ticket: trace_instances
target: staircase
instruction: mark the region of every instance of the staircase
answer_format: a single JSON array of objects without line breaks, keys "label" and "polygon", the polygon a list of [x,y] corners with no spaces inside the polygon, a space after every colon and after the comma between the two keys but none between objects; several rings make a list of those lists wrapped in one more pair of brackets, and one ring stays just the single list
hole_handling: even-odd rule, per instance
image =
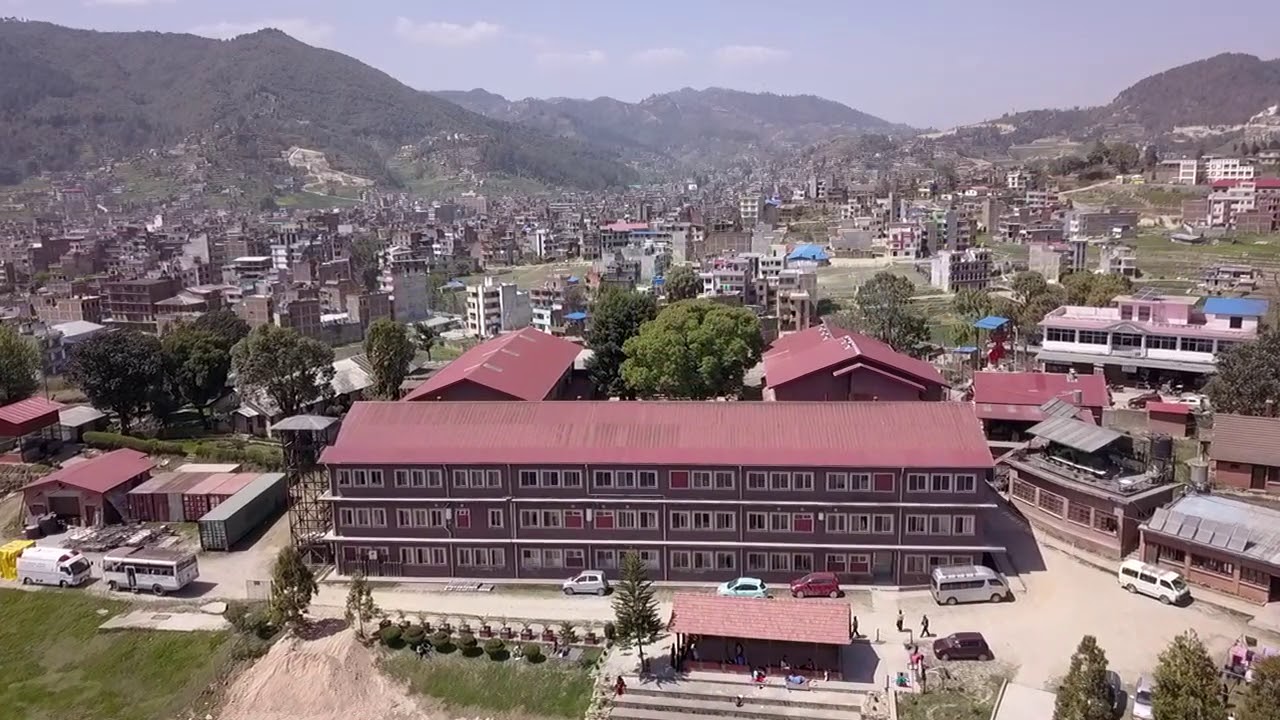
[{"label": "staircase", "polygon": [[[616,720],[686,720],[718,716],[759,720],[789,720],[799,716],[809,720],[861,720],[866,691],[851,683],[819,682],[814,690],[787,690],[776,676],[762,689],[749,682],[746,676],[711,673],[691,673],[687,678],[674,680],[658,680],[627,677],[627,691],[620,697],[615,697],[612,717]],[[742,696],[742,706],[738,707],[735,700],[737,696]]]}]

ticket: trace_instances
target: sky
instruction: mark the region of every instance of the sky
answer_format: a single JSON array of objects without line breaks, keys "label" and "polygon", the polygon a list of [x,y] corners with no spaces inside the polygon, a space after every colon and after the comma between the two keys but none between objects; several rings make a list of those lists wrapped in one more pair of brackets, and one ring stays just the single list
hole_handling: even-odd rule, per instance
[{"label": "sky", "polygon": [[0,0],[0,14],[106,31],[152,30],[228,38],[263,27],[277,27],[304,42],[348,54],[422,90],[484,88],[511,98],[609,96],[629,101],[680,88],[717,86],[750,91],[820,95],[895,122],[944,128],[1028,109],[1105,104],[1126,87],[1147,75],[1222,52],[1245,52],[1269,59],[1280,56],[1280,0],[1239,0],[1214,6],[1199,0],[916,0],[842,0],[816,4],[761,0],[507,0],[79,0]]}]

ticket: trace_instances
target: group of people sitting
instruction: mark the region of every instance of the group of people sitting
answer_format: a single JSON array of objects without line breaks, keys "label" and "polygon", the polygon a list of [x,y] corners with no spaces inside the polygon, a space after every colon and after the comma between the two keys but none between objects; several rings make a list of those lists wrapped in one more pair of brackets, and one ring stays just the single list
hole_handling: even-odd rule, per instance
[{"label": "group of people sitting", "polygon": [[[807,676],[799,671],[814,672],[816,667],[811,659],[799,668],[795,668],[790,665],[785,654],[780,661],[779,668],[783,674],[787,686],[803,687],[810,682]],[[755,666],[751,672],[751,681],[761,688],[765,686],[767,679],[767,669],[763,666]]]}]

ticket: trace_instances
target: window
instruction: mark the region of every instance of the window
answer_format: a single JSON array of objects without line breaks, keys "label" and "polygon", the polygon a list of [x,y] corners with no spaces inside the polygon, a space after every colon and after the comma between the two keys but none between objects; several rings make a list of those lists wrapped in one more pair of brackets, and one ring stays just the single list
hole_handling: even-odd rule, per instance
[{"label": "window", "polygon": [[564,566],[564,551],[560,549],[544,549],[542,552],[542,566],[549,568],[556,568]]},{"label": "window", "polygon": [[707,531],[713,529],[713,513],[702,511],[690,512],[692,528],[697,531]]},{"label": "window", "polygon": [[945,515],[929,515],[928,520],[929,535],[951,535],[951,516]]},{"label": "window", "polygon": [[914,575],[922,575],[927,573],[926,557],[922,555],[909,554],[904,556],[904,573]]},{"label": "window", "polygon": [[540,474],[540,482],[543,487],[552,488],[558,488],[561,484],[560,472],[556,470],[543,470]]},{"label": "window", "polygon": [[409,487],[409,471],[407,470],[398,469],[393,471],[394,486],[398,488],[404,488]]},{"label": "window", "polygon": [[961,536],[971,536],[975,534],[975,516],[971,515],[957,515],[952,517],[953,525],[951,534]]},{"label": "window", "polygon": [[503,486],[502,475],[501,471],[496,469],[486,470],[486,486],[490,488],[500,488]]},{"label": "window", "polygon": [[452,486],[455,488],[465,488],[467,485],[467,471],[465,470],[456,469],[452,471]]},{"label": "window", "polygon": [[1011,486],[1011,495],[1016,498],[1032,504],[1036,503],[1037,493],[1037,488],[1033,485],[1017,479],[1014,479]]},{"label": "window", "polygon": [[923,474],[914,474],[907,474],[907,492],[927,492],[929,487],[929,479],[927,475]]},{"label": "window", "polygon": [[790,489],[790,474],[783,472],[772,472],[770,475],[770,489],[776,491],[786,491]]},{"label": "window", "polygon": [[1186,352],[1209,353],[1213,353],[1213,340],[1209,339],[1181,337],[1180,340],[1180,350]]},{"label": "window", "polygon": [[1168,547],[1156,544],[1152,544],[1156,554],[1156,562],[1166,562],[1175,563],[1182,566],[1185,562],[1185,552],[1182,550]]},{"label": "window", "polygon": [[1118,534],[1118,522],[1114,515],[1102,512],[1094,512],[1093,525],[1095,529],[1101,532],[1113,535]]},{"label": "window", "polygon": [[481,469],[473,469],[469,471],[469,486],[472,488],[482,488],[486,486],[486,471]]},{"label": "window", "polygon": [[752,531],[766,531],[768,528],[768,521],[766,513],[756,512],[748,512],[746,516],[747,526],[747,530]]},{"label": "window", "polygon": [[638,473],[638,487],[642,489],[657,489],[658,485],[658,475],[657,471],[645,470]]},{"label": "window", "polygon": [[845,473],[827,473],[827,490],[834,492],[844,492],[849,490],[849,476]]},{"label": "window", "polygon": [[714,481],[716,490],[732,490],[735,486],[735,479],[733,471],[716,471]]},{"label": "window", "polygon": [[341,469],[336,472],[336,479],[338,487],[349,487],[352,483],[350,470]]},{"label": "window", "polygon": [[894,491],[894,475],[891,473],[878,473],[873,476],[873,488],[875,492],[888,492],[890,493]]},{"label": "window", "polygon": [[788,553],[775,552],[769,554],[769,571],[790,571],[791,555]]},{"label": "window", "polygon": [[825,516],[825,529],[828,534],[845,534],[849,532],[848,515],[843,514],[827,513]]},{"label": "window", "polygon": [[488,510],[488,526],[491,528],[502,528],[504,523],[503,511],[502,509],[494,508]]},{"label": "window", "polygon": [[957,493],[971,493],[976,492],[977,484],[975,475],[959,474],[953,477],[953,491]]},{"label": "window", "polygon": [[636,487],[636,475],[635,471],[628,470],[614,471],[614,487],[621,489],[632,489]]},{"label": "window", "polygon": [[592,488],[601,489],[613,488],[613,472],[598,470],[593,472],[592,479]]},{"label": "window", "polygon": [[454,514],[454,523],[457,528],[462,529],[470,528],[471,522],[470,509],[464,509],[457,509]]},{"label": "window", "polygon": [[814,518],[812,514],[806,513],[798,513],[793,516],[792,523],[792,531],[809,533],[813,532],[814,524]]},{"label": "window", "polygon": [[1141,348],[1143,345],[1143,335],[1116,332],[1112,334],[1111,341],[1111,347],[1118,349],[1128,349]]},{"label": "window", "polygon": [[691,518],[688,512],[673,511],[670,513],[669,526],[670,530],[686,530],[690,529]]},{"label": "window", "polygon": [[671,489],[689,489],[689,471],[676,471],[672,470],[669,475],[669,485]]},{"label": "window", "polygon": [[1063,342],[1072,343],[1076,342],[1076,333],[1074,329],[1046,328],[1045,333],[1045,340],[1053,342]]},{"label": "window", "polygon": [[813,572],[813,555],[810,553],[793,553],[791,560],[791,569],[795,572]]},{"label": "window", "polygon": [[644,563],[647,569],[652,570],[656,570],[661,567],[660,554],[660,550],[648,550],[650,549],[634,550],[629,550],[639,555],[641,559]]},{"label": "window", "polygon": [[563,513],[563,523],[566,528],[580,529],[584,527],[584,514],[582,510],[565,510]]},{"label": "window", "polygon": [[379,469],[371,469],[369,472],[369,487],[383,487],[383,471]]},{"label": "window", "polygon": [[933,474],[931,477],[931,491],[936,493],[951,492],[952,486],[952,477],[948,474]]},{"label": "window", "polygon": [[871,524],[871,516],[868,514],[849,514],[849,531],[852,533],[866,533],[870,532]]},{"label": "window", "polygon": [[735,569],[736,561],[736,553],[732,551],[716,551],[715,556],[716,570],[731,570]]},{"label": "window", "polygon": [[1143,322],[1150,321],[1152,314],[1152,307],[1145,305],[1141,305],[1137,307],[1137,319]]},{"label": "window", "polygon": [[1237,342],[1221,340],[1217,340],[1217,347],[1216,351],[1219,353],[1223,353],[1241,344]]},{"label": "window", "polygon": [[691,481],[691,487],[694,489],[709,489],[713,488],[712,475],[711,471],[694,471],[690,473]]},{"label": "window", "polygon": [[386,509],[381,508],[343,508],[339,517],[341,524],[354,527],[387,527]]},{"label": "window", "polygon": [[826,571],[840,573],[846,572],[847,568],[847,556],[840,554],[826,554]]},{"label": "window", "polygon": [[1243,317],[1239,316],[1231,316],[1229,319],[1229,327],[1232,329],[1243,329]]},{"label": "window", "polygon": [[1081,344],[1104,345],[1108,345],[1108,333],[1104,331],[1100,331],[1080,330],[1078,334],[1078,342]]},{"label": "window", "polygon": [[892,534],[894,531],[894,515],[890,514],[878,514],[873,516],[872,531],[877,534]]},{"label": "window", "polygon": [[767,490],[766,473],[762,472],[748,472],[746,475],[746,490]]},{"label": "window", "polygon": [[670,552],[670,565],[672,569],[679,570],[687,570],[692,568],[692,561],[689,551],[674,550]]},{"label": "window", "polygon": [[[595,566],[601,569],[616,569],[618,565],[618,556],[615,550],[596,549],[594,552]],[[600,515],[597,512],[597,521]]]},{"label": "window", "polygon": [[1271,581],[1271,574],[1251,568],[1246,567],[1242,567],[1240,574],[1241,582],[1250,585],[1263,588],[1269,588]]},{"label": "window", "polygon": [[1087,527],[1091,525],[1092,513],[1092,509],[1088,506],[1073,502],[1069,502],[1067,508],[1067,514],[1066,518],[1068,521],[1083,525]]},{"label": "window", "polygon": [[814,477],[813,473],[807,472],[798,472],[792,474],[792,489],[796,491],[814,491]]},{"label": "window", "polygon": [[772,513],[769,515],[770,521],[770,531],[775,532],[791,532],[791,515],[787,513]]},{"label": "window", "polygon": [[1060,517],[1063,515],[1065,502],[1064,498],[1058,495],[1041,490],[1036,506],[1049,513]]},{"label": "window", "polygon": [[561,480],[563,487],[570,488],[578,488],[582,487],[582,473],[578,470],[563,470],[561,473]]},{"label": "window", "polygon": [[585,568],[585,551],[578,549],[568,549],[564,551],[564,566],[568,568],[579,569]]},{"label": "window", "polygon": [[736,513],[731,512],[715,512],[715,530],[720,531],[732,531],[736,529]]},{"label": "window", "polygon": [[366,487],[368,483],[367,474],[365,470],[352,470],[352,485],[355,487]]},{"label": "window", "polygon": [[1232,563],[1194,554],[1191,554],[1190,564],[1192,568],[1209,573],[1227,576],[1233,575],[1234,571],[1234,566]]},{"label": "window", "polygon": [[613,529],[615,526],[615,515],[614,511],[604,511],[596,510],[593,514],[593,521],[595,529]]},{"label": "window", "polygon": [[519,474],[519,483],[520,487],[537,487],[538,483],[538,472],[533,470],[522,470]]},{"label": "window", "polygon": [[745,559],[745,570],[751,572],[758,572],[768,570],[768,554],[760,552],[747,552]]},{"label": "window", "polygon": [[905,519],[905,532],[909,534],[925,534],[927,531],[927,520],[925,515],[907,515]]},{"label": "window", "polygon": [[420,547],[401,547],[400,552],[401,563],[412,565],[422,565],[443,566],[448,564],[448,557],[446,549],[442,547],[432,547],[428,548]]},{"label": "window", "polygon": [[1146,345],[1148,349],[1176,350],[1178,346],[1178,337],[1153,335],[1147,336]]}]

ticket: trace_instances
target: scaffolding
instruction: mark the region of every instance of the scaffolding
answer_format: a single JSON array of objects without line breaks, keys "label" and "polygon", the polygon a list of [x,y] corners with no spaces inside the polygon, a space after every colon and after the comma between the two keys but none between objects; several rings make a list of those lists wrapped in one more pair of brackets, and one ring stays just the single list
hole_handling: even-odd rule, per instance
[{"label": "scaffolding", "polygon": [[332,528],[332,508],[324,498],[329,490],[329,475],[319,460],[321,451],[333,441],[339,421],[335,418],[309,415],[289,417],[272,426],[271,433],[281,441],[288,483],[288,509],[291,543],[300,553],[307,564],[315,566],[331,565],[333,561],[332,544],[324,538]]}]

